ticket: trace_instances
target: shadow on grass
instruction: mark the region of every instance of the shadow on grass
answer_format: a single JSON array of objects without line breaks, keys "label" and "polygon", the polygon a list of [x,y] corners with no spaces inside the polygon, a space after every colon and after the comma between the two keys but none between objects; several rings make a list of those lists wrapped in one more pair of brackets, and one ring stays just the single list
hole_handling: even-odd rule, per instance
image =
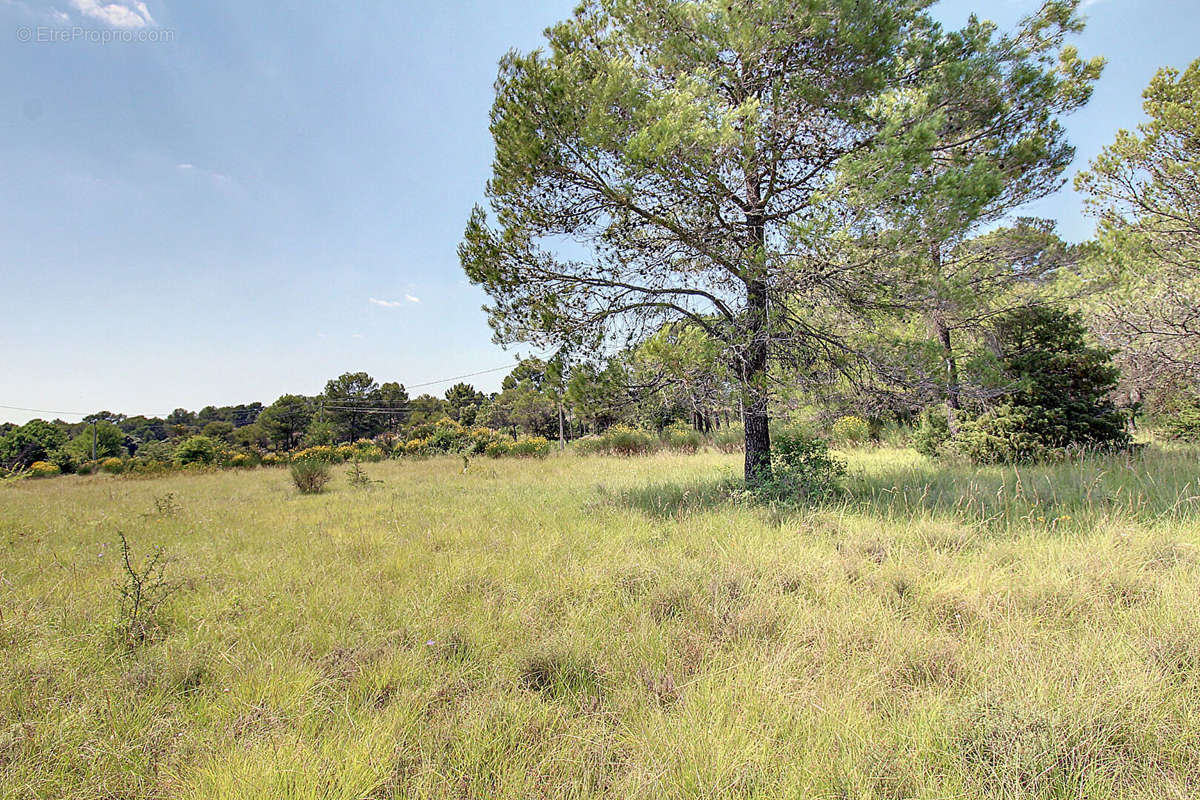
[{"label": "shadow on grass", "polygon": [[601,490],[609,502],[660,519],[676,519],[733,506],[764,508],[776,517],[817,510],[868,516],[899,523],[938,517],[996,530],[1035,525],[1048,527],[1079,526],[1107,516],[1149,523],[1200,520],[1200,452],[1193,449],[1152,449],[1139,456],[1092,456],[1061,463],[1015,467],[978,467],[921,460],[853,471],[838,496],[816,503],[763,500],[746,491],[741,481],[728,475],[684,481],[664,482],[615,491]]}]

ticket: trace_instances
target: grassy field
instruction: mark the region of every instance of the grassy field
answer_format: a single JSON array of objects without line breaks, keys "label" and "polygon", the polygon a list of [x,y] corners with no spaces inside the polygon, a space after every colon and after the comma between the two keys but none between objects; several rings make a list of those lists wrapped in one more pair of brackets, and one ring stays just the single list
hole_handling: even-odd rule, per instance
[{"label": "grassy field", "polygon": [[[1140,461],[1104,460],[1020,470],[938,467],[905,450],[852,452],[848,495],[818,511],[794,512],[725,499],[719,481],[737,472],[738,457],[713,454],[632,459],[555,457],[542,462],[437,460],[368,465],[375,487],[353,490],[340,473],[323,496],[299,496],[284,470],[231,471],[142,480],[95,476],[0,485],[0,796],[57,798],[1194,798],[1200,795],[1200,467],[1196,451],[1150,449]],[[180,583],[139,645],[130,648],[118,633],[119,531],[126,533],[138,562],[158,544],[167,550],[167,579]]]}]

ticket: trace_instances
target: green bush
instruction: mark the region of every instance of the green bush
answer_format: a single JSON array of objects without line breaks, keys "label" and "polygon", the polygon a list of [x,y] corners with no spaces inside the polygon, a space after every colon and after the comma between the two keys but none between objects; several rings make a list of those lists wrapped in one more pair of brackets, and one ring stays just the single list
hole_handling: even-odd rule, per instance
[{"label": "green bush", "polygon": [[943,453],[943,447],[950,438],[948,419],[945,409],[941,407],[928,407],[921,413],[918,424],[913,434],[912,443],[915,449],[921,454],[931,458],[937,457]]},{"label": "green bush", "polygon": [[834,495],[840,490],[840,482],[846,473],[846,462],[831,455],[827,442],[798,431],[787,431],[775,434],[771,450],[771,474],[759,479],[752,487],[755,493],[770,500],[806,503],[818,502]]},{"label": "green bush", "polygon": [[122,474],[125,470],[125,463],[121,458],[115,457],[110,457],[101,461],[100,466],[101,471],[111,474]]},{"label": "green bush", "polygon": [[235,468],[248,468],[254,466],[254,459],[246,453],[236,453],[229,460],[229,466]]},{"label": "green bush", "polygon": [[830,430],[834,440],[843,443],[855,445],[865,442],[870,436],[870,424],[864,419],[857,416],[849,415],[837,419]]},{"label": "green bush", "polygon": [[676,423],[664,429],[661,435],[661,441],[668,449],[686,453],[695,453],[702,449],[705,443],[705,439],[703,435],[692,427],[684,423]]},{"label": "green bush", "polygon": [[1200,443],[1200,400],[1194,400],[1181,406],[1163,420],[1160,424],[1161,433],[1167,438],[1172,440],[1195,443]]},{"label": "green bush", "polygon": [[137,447],[135,455],[140,458],[148,461],[165,462],[171,462],[174,457],[175,447],[167,441],[152,440],[142,443]]},{"label": "green bush", "polygon": [[174,462],[180,465],[203,464],[212,464],[218,456],[218,448],[217,443],[208,437],[197,435],[188,438],[178,445],[174,452]]},{"label": "green bush", "polygon": [[294,484],[301,494],[318,494],[322,492],[331,478],[329,465],[323,461],[309,458],[294,461],[291,465],[290,472]]}]

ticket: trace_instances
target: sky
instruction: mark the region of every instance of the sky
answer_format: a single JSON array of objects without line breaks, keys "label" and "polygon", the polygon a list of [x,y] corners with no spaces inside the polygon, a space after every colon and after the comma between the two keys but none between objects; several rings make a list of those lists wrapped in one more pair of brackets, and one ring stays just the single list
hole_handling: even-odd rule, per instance
[{"label": "sky", "polygon": [[[505,351],[491,343],[482,292],[466,283],[455,253],[471,206],[481,201],[492,158],[488,120],[498,59],[508,50],[538,47],[544,27],[569,15],[575,0],[421,3],[376,0],[338,5],[235,0],[0,0],[0,354],[0,407],[0,422],[98,411],[163,415],[175,409],[273,400],[283,393],[315,394],[335,375],[358,370],[411,386],[486,370],[469,382],[493,391],[522,348]],[[1200,54],[1200,5],[1191,0],[1095,0],[1087,4],[1088,29],[1074,41],[1084,56],[1105,55],[1109,63],[1089,106],[1066,120],[1078,157],[1071,175],[1111,141],[1116,131],[1142,120],[1140,93],[1159,66],[1185,66]],[[951,0],[933,9],[946,25],[960,25],[972,11],[1008,27],[1035,7],[1035,0]],[[1062,235],[1078,242],[1094,229],[1069,185],[1025,212],[1059,219]],[[440,395],[449,382],[421,388]]]}]

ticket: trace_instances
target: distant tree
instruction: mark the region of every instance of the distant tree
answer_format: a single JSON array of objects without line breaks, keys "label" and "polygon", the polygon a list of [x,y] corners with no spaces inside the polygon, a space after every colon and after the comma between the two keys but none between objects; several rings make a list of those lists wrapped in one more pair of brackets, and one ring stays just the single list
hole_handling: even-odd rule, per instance
[{"label": "distant tree", "polygon": [[168,438],[167,424],[165,420],[155,417],[146,417],[142,415],[137,415],[126,419],[119,424],[120,428],[139,442],[160,441]]},{"label": "distant tree", "polygon": [[232,442],[235,428],[233,422],[221,421],[213,421],[206,423],[202,429],[202,435],[211,439],[227,443]]},{"label": "distant tree", "polygon": [[1135,392],[1178,381],[1195,386],[1200,380],[1200,135],[1200,63],[1198,59],[1182,72],[1171,68],[1160,69],[1143,94],[1147,120],[1134,131],[1119,130],[1116,139],[1076,179],[1076,188],[1087,195],[1088,208],[1098,219],[1102,251],[1083,278],[1099,288],[1084,307],[1095,332],[1121,351],[1121,363],[1131,375],[1140,376]]},{"label": "distant tree", "polygon": [[576,419],[592,433],[596,433],[612,424],[621,416],[623,400],[627,400],[626,377],[620,363],[611,358],[603,367],[587,362],[577,365],[571,372],[566,388],[565,399],[572,409]]},{"label": "distant tree", "polygon": [[406,422],[409,410],[409,394],[403,385],[396,382],[388,382],[381,384],[378,395],[378,405],[389,410],[380,416],[379,424],[384,431],[398,431]]},{"label": "distant tree", "polygon": [[39,419],[33,419],[21,426],[13,428],[0,439],[0,465],[6,469],[25,468],[36,461],[47,460],[49,454],[66,443],[67,437],[65,430],[55,424]]},{"label": "distant tree", "polygon": [[285,393],[263,411],[257,422],[272,445],[278,449],[289,450],[298,446],[315,413],[312,401],[305,396]]},{"label": "distant tree", "polygon": [[241,447],[259,449],[268,447],[271,441],[264,427],[256,422],[251,424],[238,427],[232,433],[232,441]]},{"label": "distant tree", "polygon": [[373,436],[383,430],[384,418],[375,411],[380,403],[380,385],[366,372],[348,373],[327,382],[322,398],[326,416],[333,426],[337,441],[352,441]]},{"label": "distant tree", "polygon": [[126,434],[112,422],[100,421],[94,425],[89,425],[69,441],[65,447],[79,462],[89,460],[92,456],[94,442],[95,446],[95,457],[98,459],[123,456],[126,452],[125,447]]},{"label": "distant tree", "polygon": [[469,384],[465,383],[457,383],[445,393],[446,402],[448,402],[450,417],[464,425],[474,425],[479,409],[486,400],[486,395]]},{"label": "distant tree", "polygon": [[426,393],[420,395],[412,400],[409,405],[408,425],[413,426],[436,421],[448,417],[446,401]]},{"label": "distant tree", "polygon": [[547,363],[543,360],[535,357],[521,359],[514,368],[502,381],[502,389],[509,389],[514,388],[521,384],[527,384],[540,391],[546,376]]}]

